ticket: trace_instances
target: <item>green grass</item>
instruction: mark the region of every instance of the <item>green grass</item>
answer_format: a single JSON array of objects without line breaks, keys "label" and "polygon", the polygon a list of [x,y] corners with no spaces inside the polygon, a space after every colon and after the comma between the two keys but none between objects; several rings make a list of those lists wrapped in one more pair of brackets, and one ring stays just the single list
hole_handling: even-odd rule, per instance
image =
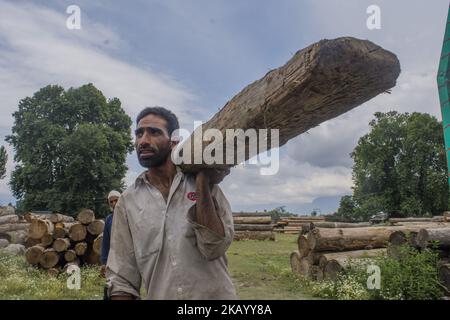
[{"label": "green grass", "polygon": [[257,299],[292,300],[313,299],[301,282],[296,276],[292,274],[289,259],[291,252],[297,249],[296,235],[292,235],[276,234],[276,241],[258,241],[254,240],[238,241],[233,242],[227,254],[229,262],[229,270],[236,288],[239,299]]},{"label": "green grass", "polygon": [[[296,277],[290,272],[289,255],[296,247],[296,236],[277,234],[276,241],[234,241],[227,254],[229,270],[235,284],[239,299],[272,299],[276,300],[305,299],[313,298],[307,294]],[[45,271],[38,269],[27,264],[24,257],[1,254],[0,259],[0,299],[102,299],[105,279],[99,275],[99,267],[81,267],[81,290],[72,290],[67,288],[67,275],[62,274],[55,278],[50,277]]]},{"label": "green grass", "polygon": [[81,290],[68,289],[67,284],[68,275],[61,274],[56,278],[49,276],[45,271],[29,265],[22,256],[16,256],[8,254],[0,254],[0,300],[15,300],[19,299],[32,300],[36,300],[43,299],[47,300],[62,299],[72,300],[79,299],[85,300],[102,299],[103,295],[103,287],[104,279],[99,276],[99,267],[85,267],[81,268]]}]

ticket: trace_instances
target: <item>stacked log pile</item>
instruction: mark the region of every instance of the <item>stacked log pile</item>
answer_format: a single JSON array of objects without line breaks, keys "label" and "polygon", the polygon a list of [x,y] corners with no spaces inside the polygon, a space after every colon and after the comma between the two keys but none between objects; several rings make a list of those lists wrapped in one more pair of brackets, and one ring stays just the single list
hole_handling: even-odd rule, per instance
[{"label": "stacked log pile", "polygon": [[389,238],[390,245],[388,249],[388,254],[393,257],[401,260],[401,253],[400,246],[407,243],[421,251],[428,249],[438,253],[440,260],[438,264],[439,277],[447,291],[447,295],[450,295],[450,223],[442,222],[431,222],[427,224],[422,224],[410,225],[404,230],[399,230],[391,234]]},{"label": "stacked log pile", "polygon": [[309,229],[310,223],[325,222],[325,216],[315,216],[317,217],[309,216],[292,216],[290,217],[282,217],[277,223],[277,228],[274,230],[281,233],[290,234],[298,234],[303,232],[307,229]]},{"label": "stacked log pile", "polygon": [[31,221],[28,232],[28,237],[26,241],[26,248],[25,257],[28,263],[48,270],[49,275],[56,275],[65,270],[68,266],[73,265],[80,266],[84,264],[100,264],[101,245],[103,236],[104,222],[103,220],[96,219],[93,211],[88,209],[84,209],[78,215],[76,220],[72,217],[57,213],[44,216],[29,214],[25,217]]},{"label": "stacked log pile", "polygon": [[271,216],[266,214],[233,214],[234,228],[235,231],[234,236],[234,240],[270,240],[275,241],[275,235],[273,231],[273,226]]},{"label": "stacked log pile", "polygon": [[[347,228],[319,228],[315,227],[306,234],[299,234],[297,241],[299,249],[292,253],[290,258],[292,270],[307,278],[318,280],[329,279],[334,280],[339,272],[345,270],[351,263],[351,261],[365,263],[369,261],[371,257],[386,254],[389,241],[400,233],[411,232],[418,232],[425,227],[421,225],[403,226],[379,226]],[[438,230],[448,229],[449,223],[430,222],[426,227],[432,227]],[[442,238],[447,232],[437,231],[430,236],[431,239]],[[419,242],[424,243],[421,237]]]},{"label": "stacked log pile", "polygon": [[30,224],[25,220],[17,215],[16,215],[14,207],[10,206],[4,206],[0,208],[0,249],[5,250],[12,253],[19,253],[23,252],[23,246],[27,237],[27,231]]}]

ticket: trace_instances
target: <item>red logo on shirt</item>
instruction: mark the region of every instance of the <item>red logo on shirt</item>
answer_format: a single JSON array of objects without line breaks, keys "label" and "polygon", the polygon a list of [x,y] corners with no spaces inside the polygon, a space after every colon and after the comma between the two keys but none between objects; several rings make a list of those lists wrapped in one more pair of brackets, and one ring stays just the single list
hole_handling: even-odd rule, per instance
[{"label": "red logo on shirt", "polygon": [[196,192],[191,192],[187,193],[187,198],[192,201],[196,201],[197,200],[197,196]]}]

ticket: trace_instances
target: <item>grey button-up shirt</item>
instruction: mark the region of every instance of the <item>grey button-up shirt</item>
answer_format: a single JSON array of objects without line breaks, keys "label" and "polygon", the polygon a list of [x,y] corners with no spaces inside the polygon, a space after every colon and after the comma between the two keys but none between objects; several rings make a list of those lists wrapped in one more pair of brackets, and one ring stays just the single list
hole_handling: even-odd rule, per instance
[{"label": "grey button-up shirt", "polygon": [[179,168],[171,186],[167,203],[158,189],[149,183],[144,172],[136,179],[135,183],[122,194],[115,209],[112,227],[111,247],[108,258],[106,275],[108,280],[109,295],[129,294],[138,297],[142,283],[147,291],[147,299],[236,299],[235,289],[228,272],[225,252],[232,242],[234,231],[231,207],[220,188],[216,185],[212,188],[212,195],[220,218],[224,226],[225,236],[223,237],[211,230],[195,222],[195,175],[183,174]]}]

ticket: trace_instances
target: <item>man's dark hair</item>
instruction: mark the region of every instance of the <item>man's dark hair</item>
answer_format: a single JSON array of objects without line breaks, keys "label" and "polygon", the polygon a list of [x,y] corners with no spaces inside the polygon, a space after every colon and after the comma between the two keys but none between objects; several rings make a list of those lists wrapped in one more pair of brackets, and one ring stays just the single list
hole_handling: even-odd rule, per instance
[{"label": "man's dark hair", "polygon": [[177,117],[174,113],[167,109],[162,107],[156,106],[154,107],[147,107],[141,111],[137,117],[136,121],[136,125],[138,125],[139,121],[146,116],[150,114],[156,115],[161,117],[167,121],[167,128],[169,136],[171,136],[173,132],[177,129],[179,129],[179,123]]}]

